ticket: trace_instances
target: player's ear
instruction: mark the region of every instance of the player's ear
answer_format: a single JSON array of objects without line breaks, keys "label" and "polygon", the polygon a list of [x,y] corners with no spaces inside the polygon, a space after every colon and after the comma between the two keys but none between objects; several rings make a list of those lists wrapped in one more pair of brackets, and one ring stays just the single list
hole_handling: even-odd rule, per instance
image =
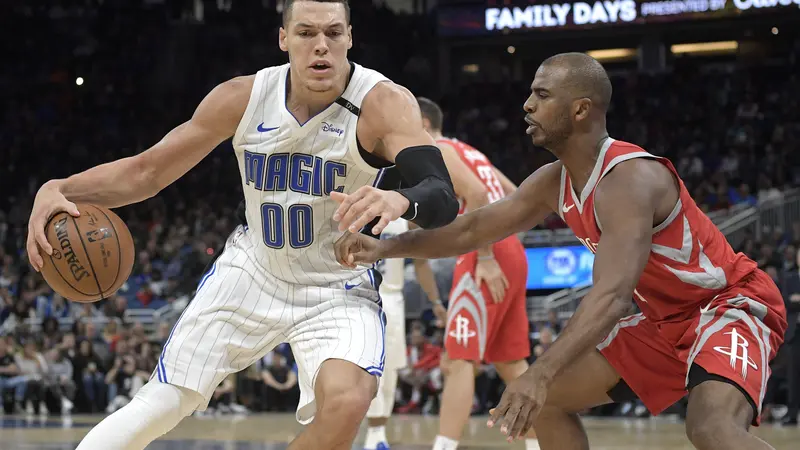
[{"label": "player's ear", "polygon": [[280,27],[279,32],[279,46],[282,51],[287,52],[288,52],[288,46],[286,41],[287,39],[288,34],[286,30],[282,27]]},{"label": "player's ear", "polygon": [[352,29],[352,25],[349,25],[348,28],[348,47],[347,45],[348,50],[352,48],[353,42]]},{"label": "player's ear", "polygon": [[587,98],[582,98],[577,100],[573,104],[573,116],[576,121],[581,121],[587,118],[592,105],[591,99]]}]

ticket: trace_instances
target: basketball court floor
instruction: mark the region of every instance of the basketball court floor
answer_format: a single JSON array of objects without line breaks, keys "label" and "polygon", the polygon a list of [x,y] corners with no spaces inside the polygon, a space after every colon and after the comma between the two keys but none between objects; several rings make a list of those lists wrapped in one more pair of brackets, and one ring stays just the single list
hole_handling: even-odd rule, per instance
[{"label": "basketball court floor", "polygon": [[[164,438],[148,446],[146,450],[282,450],[301,428],[290,414],[260,414],[251,416],[195,417],[188,418]],[[664,418],[634,420],[622,419],[585,419],[593,450],[658,450],[691,449],[685,437],[682,424]],[[17,416],[1,416],[0,421],[0,450],[73,450],[81,438],[100,417],[85,416],[38,418],[29,418]],[[399,416],[392,419],[388,428],[388,434],[394,450],[429,450],[439,422],[435,417]],[[523,449],[524,445],[519,442],[509,447],[498,432],[485,427],[486,418],[476,418],[471,421],[460,448],[468,450],[506,448]],[[800,428],[763,426],[756,433],[779,450],[800,450]],[[357,443],[363,442],[363,429]],[[361,449],[357,444],[353,449]]]}]

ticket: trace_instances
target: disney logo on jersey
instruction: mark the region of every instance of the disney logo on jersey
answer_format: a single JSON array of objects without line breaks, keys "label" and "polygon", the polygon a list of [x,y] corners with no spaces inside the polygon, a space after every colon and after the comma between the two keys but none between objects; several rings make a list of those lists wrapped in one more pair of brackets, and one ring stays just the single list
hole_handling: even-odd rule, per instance
[{"label": "disney logo on jersey", "polygon": [[345,130],[342,128],[340,128],[333,124],[325,122],[322,122],[322,131],[331,133],[335,134],[340,137],[342,136]]}]

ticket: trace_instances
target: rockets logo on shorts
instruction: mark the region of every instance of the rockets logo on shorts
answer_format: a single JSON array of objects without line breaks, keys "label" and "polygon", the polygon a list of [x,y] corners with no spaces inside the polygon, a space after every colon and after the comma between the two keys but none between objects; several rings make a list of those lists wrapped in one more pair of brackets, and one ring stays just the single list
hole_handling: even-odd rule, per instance
[{"label": "rockets logo on shorts", "polygon": [[468,347],[469,339],[476,336],[477,334],[474,330],[470,330],[469,327],[470,322],[468,318],[461,315],[458,315],[455,320],[455,328],[449,332],[449,336],[453,337],[457,343],[465,347]]},{"label": "rockets logo on shorts", "polygon": [[713,347],[714,350],[725,355],[729,356],[730,364],[733,369],[736,369],[738,360],[742,362],[741,374],[743,380],[747,380],[748,366],[752,368],[753,370],[758,371],[758,367],[753,359],[749,357],[748,352],[749,343],[743,336],[738,333],[736,328],[734,328],[729,332],[723,334],[731,336],[731,342],[730,347],[717,346]]}]

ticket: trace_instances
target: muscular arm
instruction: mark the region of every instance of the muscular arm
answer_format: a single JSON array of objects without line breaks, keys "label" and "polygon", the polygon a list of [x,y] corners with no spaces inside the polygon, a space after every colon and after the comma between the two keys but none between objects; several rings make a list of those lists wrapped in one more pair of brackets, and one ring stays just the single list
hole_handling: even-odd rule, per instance
[{"label": "muscular arm", "polygon": [[434,230],[416,230],[401,234],[390,239],[380,241],[378,252],[381,258],[402,257],[425,258],[433,259],[464,254],[478,248],[498,241],[518,232],[528,230],[542,221],[553,212],[557,203],[561,166],[555,163],[544,166],[528,177],[516,192],[499,201],[461,216],[445,227]]},{"label": "muscular arm", "polygon": [[205,97],[189,120],[172,130],[158,143],[140,154],[100,165],[65,179],[50,181],[51,186],[56,187],[69,201],[96,204],[108,207],[117,207],[141,201],[153,196],[182,176],[198,163],[223,141],[233,135],[244,113],[253,83],[252,77],[240,77],[220,84]]},{"label": "muscular arm", "polygon": [[368,151],[394,164],[409,187],[392,191],[382,191],[369,186],[362,187],[351,194],[331,193],[331,197],[341,204],[334,215],[334,219],[340,222],[339,230],[355,232],[376,217],[382,217],[373,229],[373,234],[378,234],[393,220],[402,217],[425,228],[436,228],[450,223],[458,214],[458,202],[454,193],[451,179],[440,152],[431,136],[423,129],[421,113],[415,97],[406,89],[393,83],[385,82],[375,86],[364,99],[357,132],[359,140]]},{"label": "muscular arm", "polygon": [[595,194],[595,210],[603,229],[594,264],[593,280],[594,284],[557,340],[536,362],[531,371],[538,371],[548,380],[552,380],[573,361],[586,352],[592,349],[605,338],[615,325],[630,309],[634,290],[648,260],[651,247],[654,217],[658,203],[669,194],[674,185],[671,180],[656,172],[653,161],[633,160],[619,165],[600,182]]}]

